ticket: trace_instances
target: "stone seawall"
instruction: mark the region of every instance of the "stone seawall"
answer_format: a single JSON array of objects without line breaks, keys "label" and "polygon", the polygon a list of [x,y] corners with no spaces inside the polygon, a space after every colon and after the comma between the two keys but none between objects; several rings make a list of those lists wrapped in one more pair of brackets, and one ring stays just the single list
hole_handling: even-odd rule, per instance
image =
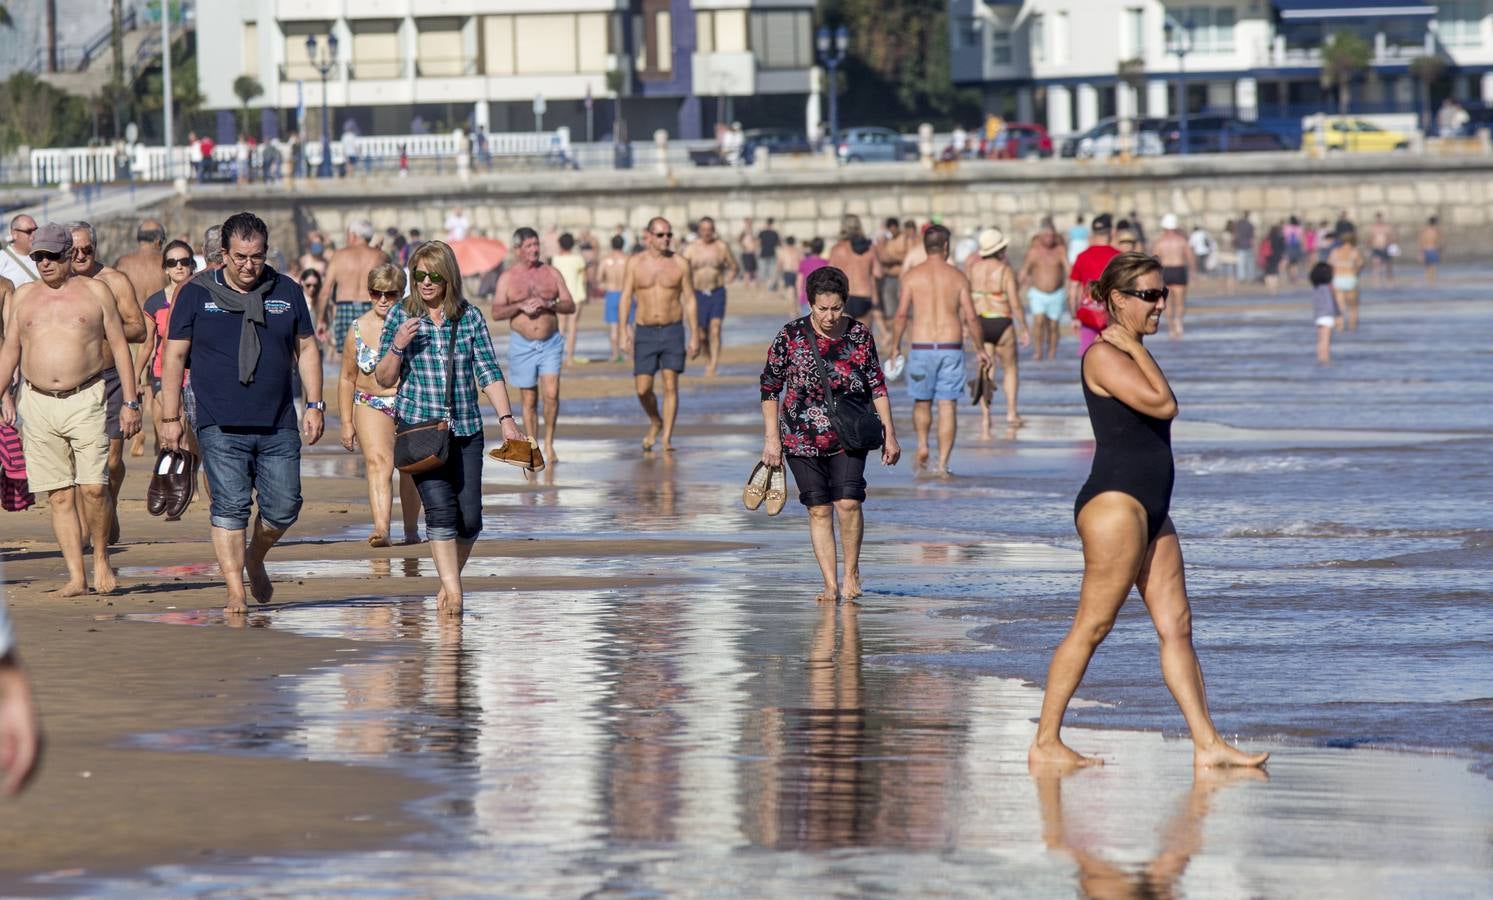
[{"label": "stone seawall", "polygon": [[868,230],[885,217],[940,219],[958,232],[998,224],[1021,246],[1047,214],[1064,229],[1081,213],[1136,211],[1150,234],[1163,214],[1175,211],[1187,226],[1200,222],[1217,234],[1227,221],[1248,210],[1261,235],[1271,223],[1296,214],[1306,221],[1335,220],[1342,210],[1363,227],[1381,210],[1396,227],[1407,254],[1412,256],[1416,231],[1431,214],[1441,216],[1450,258],[1485,255],[1493,189],[1493,158],[1341,154],[1320,160],[1274,154],[1227,157],[1156,159],[1127,164],[1059,160],[963,164],[930,170],[913,165],[859,165],[824,171],[784,171],[697,169],[670,172],[536,172],[480,175],[465,184],[453,178],[357,179],[193,191],[151,212],[166,216],[170,229],[200,236],[203,228],[241,209],[254,209],[271,222],[275,239],[288,253],[290,235],[315,225],[338,240],[350,221],[368,217],[376,227],[420,228],[426,236],[441,236],[444,219],[455,206],[463,207],[474,228],[505,240],[521,224],[609,235],[618,224],[639,230],[653,215],[665,215],[681,230],[685,222],[710,215],[724,234],[736,234],[745,218],[753,217],[758,227],[770,216],[784,235],[833,237],[844,213],[859,213]]}]

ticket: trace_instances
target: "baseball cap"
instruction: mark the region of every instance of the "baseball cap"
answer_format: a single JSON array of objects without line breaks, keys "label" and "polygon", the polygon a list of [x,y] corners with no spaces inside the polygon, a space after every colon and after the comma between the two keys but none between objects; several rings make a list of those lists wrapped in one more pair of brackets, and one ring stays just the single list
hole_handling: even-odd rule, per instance
[{"label": "baseball cap", "polygon": [[32,252],[56,253],[65,256],[71,252],[73,244],[71,233],[64,225],[52,221],[36,229],[33,235],[32,242]]},{"label": "baseball cap", "polygon": [[1093,219],[1091,229],[1096,232],[1106,232],[1111,230],[1113,222],[1112,216],[1108,213],[1101,213]]},{"label": "baseball cap", "polygon": [[1161,218],[1161,226],[1163,230],[1173,230],[1177,228],[1179,223],[1178,217],[1174,214],[1168,213]]}]

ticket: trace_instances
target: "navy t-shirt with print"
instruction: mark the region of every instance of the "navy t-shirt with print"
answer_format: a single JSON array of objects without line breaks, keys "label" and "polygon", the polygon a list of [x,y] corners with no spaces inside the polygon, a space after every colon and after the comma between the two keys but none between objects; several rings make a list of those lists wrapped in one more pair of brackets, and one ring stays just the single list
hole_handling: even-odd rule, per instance
[{"label": "navy t-shirt with print", "polygon": [[[190,282],[178,290],[168,338],[192,340],[188,360],[197,407],[197,428],[215,425],[221,428],[296,428],[291,377],[296,367],[296,339],[314,334],[308,306],[298,284],[275,272],[276,281],[265,297],[266,325],[261,331],[261,353],[253,382],[245,386],[239,379],[237,363],[243,315],[219,308],[209,290]],[[222,284],[222,272],[212,273]]]}]

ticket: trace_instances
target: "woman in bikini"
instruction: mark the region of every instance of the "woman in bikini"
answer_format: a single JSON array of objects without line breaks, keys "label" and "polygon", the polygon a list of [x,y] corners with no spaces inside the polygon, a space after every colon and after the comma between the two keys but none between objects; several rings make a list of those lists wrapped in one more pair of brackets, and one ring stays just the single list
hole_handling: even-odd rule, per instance
[{"label": "woman in bikini", "polygon": [[[387,263],[372,269],[367,280],[372,309],[360,316],[348,330],[342,350],[343,361],[339,389],[342,446],[351,453],[361,445],[373,519],[373,531],[367,541],[370,547],[389,547],[392,506],[391,477],[394,471],[393,458],[395,435],[394,400],[399,387],[381,388],[372,375],[378,360],[378,349],[387,313],[404,296],[406,281],[403,269]],[[399,474],[405,545],[417,543],[421,498],[410,475]]]},{"label": "woman in bikini", "polygon": [[974,397],[982,408],[982,439],[991,438],[991,400],[995,390],[993,382],[994,361],[998,359],[1002,369],[1007,411],[1006,422],[1013,427],[1024,423],[1017,413],[1018,359],[1017,345],[1025,349],[1031,343],[1021,302],[1013,302],[1018,290],[1015,273],[1006,258],[1007,238],[999,229],[991,228],[979,234],[978,257],[969,261],[967,273],[971,283],[972,297],[981,328],[981,338],[985,350],[992,360],[991,366],[980,370],[973,384]]}]

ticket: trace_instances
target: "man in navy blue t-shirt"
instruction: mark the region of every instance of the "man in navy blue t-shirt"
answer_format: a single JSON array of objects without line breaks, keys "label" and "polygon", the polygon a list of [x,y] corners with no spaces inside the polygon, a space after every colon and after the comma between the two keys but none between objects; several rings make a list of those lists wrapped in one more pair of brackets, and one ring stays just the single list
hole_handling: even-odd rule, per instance
[{"label": "man in navy blue t-shirt", "polygon": [[[211,491],[211,519],[214,550],[227,587],[227,613],[247,612],[242,574],[247,567],[250,594],[260,603],[269,602],[274,590],[264,565],[265,556],[296,519],[301,508],[300,473],[301,435],[297,434],[292,392],[292,373],[298,370],[308,404],[300,429],[308,444],[315,444],[325,430],[321,362],[306,300],[299,286],[265,264],[268,235],[264,221],[246,211],[230,217],[221,228],[224,268],[204,271],[180,289],[175,300],[163,358],[162,447],[176,450],[181,444],[181,388],[183,369],[190,366],[197,411],[197,437]],[[245,537],[255,493],[259,506],[254,529],[246,551]]]}]

